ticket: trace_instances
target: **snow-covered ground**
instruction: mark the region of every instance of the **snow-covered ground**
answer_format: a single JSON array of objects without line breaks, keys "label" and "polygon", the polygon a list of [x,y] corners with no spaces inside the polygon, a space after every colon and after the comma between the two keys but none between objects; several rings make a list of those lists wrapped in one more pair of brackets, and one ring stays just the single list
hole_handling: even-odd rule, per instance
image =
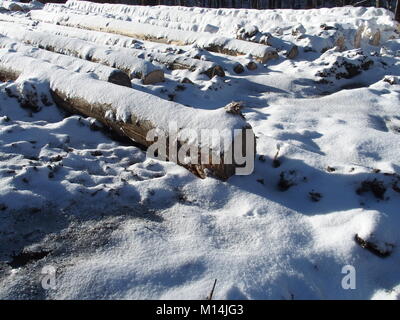
[{"label": "snow-covered ground", "polygon": [[[132,79],[132,89],[162,98],[148,101],[174,100],[177,104],[211,112],[233,101],[244,101],[243,113],[258,139],[254,173],[246,176],[234,176],[224,182],[211,177],[200,179],[179,165],[149,158],[144,151],[126,141],[112,139],[95,119],[69,114],[55,106],[45,84],[34,78],[0,83],[0,298],[65,299],[205,299],[217,278],[214,299],[400,299],[400,78],[400,50],[399,27],[388,10],[369,8],[343,8],[299,11],[281,10],[208,9],[173,7],[116,7],[101,9],[101,5],[69,1],[66,6],[52,5],[28,13],[7,11],[0,14],[0,34],[12,37],[11,25],[47,34],[50,39],[57,36],[76,38],[116,50],[123,47],[147,53],[139,56],[165,71],[165,82],[145,85],[137,78]],[[250,55],[229,55],[205,50],[197,40],[182,46],[139,39],[135,41],[117,33],[118,21],[166,27],[174,37],[176,30],[196,32],[259,44],[276,50],[279,58],[260,63]],[[223,67],[226,76],[207,77],[201,69],[169,69],[153,56],[167,53],[207,61]],[[69,15],[94,15],[100,25],[103,18],[116,20],[114,34],[82,30],[67,24]],[[50,266],[56,269],[56,286],[47,290],[41,285],[43,268]],[[355,269],[355,288],[346,290],[342,284],[348,264]],[[32,87],[42,95],[35,107],[24,102]],[[25,48],[23,54],[30,55],[25,46],[5,46],[9,51]],[[39,20],[62,14],[60,21]],[[246,67],[250,61],[257,65],[254,71]],[[244,66],[243,72],[236,74],[238,63]],[[94,99],[100,93],[90,92]]]}]

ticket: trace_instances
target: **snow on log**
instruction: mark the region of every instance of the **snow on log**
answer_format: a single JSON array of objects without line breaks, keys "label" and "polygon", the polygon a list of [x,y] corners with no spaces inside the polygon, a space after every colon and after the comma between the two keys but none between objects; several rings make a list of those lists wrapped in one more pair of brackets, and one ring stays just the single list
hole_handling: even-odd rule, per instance
[{"label": "snow on log", "polygon": [[156,67],[148,61],[131,56],[118,50],[113,50],[106,46],[96,45],[89,42],[78,39],[71,39],[66,37],[53,35],[43,32],[31,31],[24,28],[8,22],[0,22],[0,33],[9,37],[25,43],[31,45],[50,51],[77,57],[83,59],[103,64],[115,68],[119,69],[128,74],[132,78],[140,78],[144,84],[151,84],[164,81],[164,74],[162,70]]},{"label": "snow on log", "polygon": [[205,32],[199,32],[176,30],[154,25],[128,21],[118,20],[101,16],[87,15],[68,13],[47,12],[43,10],[37,10],[30,13],[31,18],[42,21],[62,25],[119,34],[135,38],[151,41],[169,43],[179,45],[184,45],[195,44],[209,51],[233,55],[244,55],[251,54],[254,58],[263,63],[271,59],[279,58],[277,52],[273,47],[222,36],[218,36]]},{"label": "snow on log", "polygon": [[[35,30],[69,38],[77,38],[86,41],[92,42],[100,45],[118,47],[129,49],[124,51],[129,55],[150,61],[155,61],[166,66],[172,70],[179,69],[186,69],[190,71],[196,71],[201,74],[204,74],[211,78],[216,75],[221,76],[225,76],[223,68],[214,62],[195,59],[182,55],[170,53],[148,51],[141,48],[141,44],[135,39],[126,36],[91,30],[85,30],[66,26],[56,25],[43,22],[34,26]],[[0,21],[8,22],[12,22],[26,26],[32,25],[32,20],[25,18],[0,14]]]},{"label": "snow on log", "polygon": [[332,8],[321,8],[317,10],[300,9],[292,10],[285,9],[263,10],[255,10],[220,8],[213,8],[177,6],[147,6],[104,3],[97,3],[86,1],[69,0],[64,4],[46,4],[44,10],[59,12],[66,12],[71,11],[89,13],[99,15],[111,16],[117,19],[125,19],[129,18],[133,21],[160,25],[172,29],[179,29],[185,31],[204,31],[233,36],[238,30],[238,26],[248,28],[256,27],[261,32],[268,32],[273,33],[277,30],[286,30],[296,25],[301,24],[305,26],[308,34],[318,36],[320,30],[316,26],[328,25],[326,26],[343,25],[347,31],[344,37],[350,36],[351,31],[356,29],[362,23],[366,28],[376,31],[376,27],[383,31],[396,30],[396,23],[393,18],[393,13],[388,10],[382,10],[382,8],[364,7],[361,11],[359,7],[347,6]]},{"label": "snow on log", "polygon": [[102,45],[107,45],[118,46],[129,50],[122,50],[130,55],[147,60],[157,62],[166,65],[172,70],[179,69],[186,69],[192,71],[197,71],[202,74],[206,74],[210,78],[216,75],[221,76],[225,76],[223,68],[215,63],[210,61],[204,61],[177,54],[169,53],[147,51],[142,49],[135,48],[135,45],[139,46],[135,39],[125,36],[90,30],[85,30],[64,26],[55,25],[46,23],[40,23],[36,28],[41,31],[71,38],[77,38]]},{"label": "snow on log", "polygon": [[208,61],[204,61],[187,57],[180,55],[169,53],[164,53],[150,52],[152,53],[147,53],[147,57],[154,61],[161,63],[168,66],[171,70],[182,69],[186,69],[190,71],[198,71],[199,73],[207,75],[211,80],[215,75],[223,77],[226,75],[222,67],[213,62]]},{"label": "snow on log", "polygon": [[[34,79],[44,86],[48,86],[50,92],[57,105],[71,112],[81,114],[95,118],[122,136],[126,136],[145,147],[154,147],[153,141],[164,137],[168,145],[166,149],[158,148],[158,154],[185,167],[200,177],[206,177],[209,172],[216,177],[224,180],[236,173],[239,168],[244,166],[242,160],[238,161],[235,155],[238,149],[244,157],[254,160],[255,152],[255,140],[253,131],[235,107],[212,110],[196,109],[173,102],[164,100],[154,95],[95,79],[86,74],[73,72],[38,59],[0,49],[0,80],[13,80]],[[154,128],[157,133],[154,139],[148,139],[148,135]],[[190,160],[195,155],[199,161],[187,161],[187,151],[190,150]],[[178,146],[185,146],[189,149],[183,149],[184,161],[178,156],[182,149]],[[232,162],[225,156],[234,153]],[[242,142],[241,148],[236,147],[237,140]],[[220,139],[215,139],[215,132],[220,133]],[[175,140],[177,149],[170,145]],[[206,139],[202,138],[206,132]]]},{"label": "snow on log", "polygon": [[131,81],[127,74],[120,70],[106,66],[81,59],[60,54],[59,54],[25,45],[21,43],[4,36],[0,36],[0,48],[4,48],[16,51],[28,56],[44,60],[72,71],[84,73],[92,73],[97,79],[110,82],[119,85],[131,87]]}]

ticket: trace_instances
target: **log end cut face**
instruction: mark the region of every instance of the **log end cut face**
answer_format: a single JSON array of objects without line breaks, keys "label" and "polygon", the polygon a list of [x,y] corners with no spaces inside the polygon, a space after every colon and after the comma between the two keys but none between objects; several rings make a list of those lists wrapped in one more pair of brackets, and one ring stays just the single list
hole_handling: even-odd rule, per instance
[{"label": "log end cut face", "polygon": [[119,85],[127,87],[131,87],[131,81],[128,75],[122,71],[116,70],[110,74],[108,78],[108,82]]},{"label": "log end cut face", "polygon": [[155,70],[143,76],[142,80],[143,84],[147,85],[148,84],[153,84],[157,83],[162,82],[165,80],[164,73],[162,70]]},{"label": "log end cut face", "polygon": [[267,49],[263,56],[259,57],[258,59],[261,63],[265,63],[269,61],[270,60],[274,59],[278,59],[279,57],[278,52],[274,49],[269,49],[268,51]]}]

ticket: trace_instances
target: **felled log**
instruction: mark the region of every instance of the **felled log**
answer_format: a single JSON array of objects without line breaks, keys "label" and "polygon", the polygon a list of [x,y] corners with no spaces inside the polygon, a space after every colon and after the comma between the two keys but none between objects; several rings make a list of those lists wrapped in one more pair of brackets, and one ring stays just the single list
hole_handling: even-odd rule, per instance
[{"label": "felled log", "polygon": [[[234,158],[232,162],[226,156],[237,150],[236,141],[243,141],[242,150],[245,156],[254,159],[255,153],[254,145],[255,141],[253,132],[240,113],[234,112],[236,108],[211,110],[196,109],[173,102],[133,89],[94,79],[88,75],[69,71],[44,61],[25,56],[19,53],[0,52],[0,79],[16,80],[20,75],[24,79],[31,78],[38,79],[43,83],[47,84],[56,104],[71,112],[93,117],[123,136],[128,137],[144,147],[149,147],[153,145],[152,139],[147,139],[147,135],[155,128],[164,135],[168,142],[176,140],[176,146],[186,145],[195,150],[195,154],[201,159],[198,163],[182,161],[175,152],[174,148],[167,147],[164,151],[160,149],[160,155],[185,167],[200,177],[205,177],[210,171],[212,175],[224,180],[236,173],[240,163]],[[202,132],[212,132],[212,130],[222,133],[225,142],[201,139]],[[173,123],[176,123],[176,132],[170,130]],[[188,131],[197,133],[189,136]]]},{"label": "felled log", "polygon": [[113,50],[106,46],[96,45],[89,42],[78,39],[71,39],[66,37],[53,35],[44,32],[30,31],[21,26],[16,25],[8,22],[0,22],[0,33],[9,37],[30,45],[36,46],[43,49],[50,51],[73,56],[90,61],[100,63],[121,70],[126,73],[132,78],[140,78],[144,84],[151,84],[164,81],[164,74],[162,70],[156,67],[148,61],[127,55],[117,50]]},{"label": "felled log", "polygon": [[254,58],[263,63],[267,62],[268,60],[278,58],[277,52],[274,48],[264,45],[222,36],[216,36],[206,32],[198,32],[178,30],[173,30],[163,27],[142,23],[118,20],[99,16],[75,14],[67,12],[67,13],[48,12],[41,10],[39,11],[32,11],[30,14],[32,19],[68,26],[92,30],[101,31],[118,34],[140,39],[157,42],[170,43],[178,45],[184,45],[195,44],[209,51],[227,54],[236,56],[241,55],[251,54]]},{"label": "felled log", "polygon": [[90,73],[100,80],[107,81],[121,86],[131,87],[131,81],[127,74],[120,70],[103,65],[91,62],[81,59],[60,54],[55,53],[41,49],[35,48],[16,41],[4,36],[0,36],[0,48],[4,48],[22,53],[23,54],[35,58],[42,59],[51,63],[62,67],[72,71],[84,73]]},{"label": "felled log", "polygon": [[174,54],[159,53],[155,52],[152,52],[145,55],[152,60],[168,66],[171,70],[182,69],[186,69],[190,71],[197,71],[201,74],[207,75],[210,79],[216,75],[219,76],[224,77],[225,75],[223,68],[215,63],[208,61],[204,61],[183,56]]}]

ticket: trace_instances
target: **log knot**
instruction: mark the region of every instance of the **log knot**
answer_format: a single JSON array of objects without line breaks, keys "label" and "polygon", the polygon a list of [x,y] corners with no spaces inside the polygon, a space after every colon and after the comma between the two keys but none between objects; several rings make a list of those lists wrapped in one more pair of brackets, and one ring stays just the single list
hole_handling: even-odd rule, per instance
[{"label": "log knot", "polygon": [[241,111],[244,107],[244,103],[243,102],[233,101],[224,107],[224,108],[226,111],[228,113],[241,116],[243,118],[245,118]]}]

